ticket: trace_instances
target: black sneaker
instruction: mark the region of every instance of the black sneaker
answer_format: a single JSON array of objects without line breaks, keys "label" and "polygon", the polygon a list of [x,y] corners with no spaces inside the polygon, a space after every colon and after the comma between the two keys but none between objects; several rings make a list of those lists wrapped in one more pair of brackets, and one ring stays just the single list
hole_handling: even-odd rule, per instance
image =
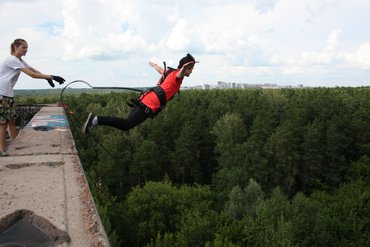
[{"label": "black sneaker", "polygon": [[89,129],[94,125],[92,125],[92,121],[94,118],[96,116],[91,113],[90,112],[85,123],[83,126],[82,131],[83,134],[87,134],[89,133]]}]

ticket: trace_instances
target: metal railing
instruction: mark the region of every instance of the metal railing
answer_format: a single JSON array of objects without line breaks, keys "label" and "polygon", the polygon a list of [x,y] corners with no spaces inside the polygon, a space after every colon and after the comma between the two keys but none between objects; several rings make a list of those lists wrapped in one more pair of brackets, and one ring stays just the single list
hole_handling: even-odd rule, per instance
[{"label": "metal railing", "polygon": [[17,118],[16,119],[16,125],[17,129],[21,129],[25,127],[32,118],[43,106],[43,105],[30,104],[28,105],[16,105]]}]

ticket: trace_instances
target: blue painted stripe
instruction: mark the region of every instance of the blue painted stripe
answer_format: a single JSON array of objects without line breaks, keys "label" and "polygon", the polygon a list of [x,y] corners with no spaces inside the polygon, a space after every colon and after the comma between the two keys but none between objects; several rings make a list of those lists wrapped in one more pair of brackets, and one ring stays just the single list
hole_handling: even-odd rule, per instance
[{"label": "blue painted stripe", "polygon": [[31,121],[25,126],[30,128],[43,126],[54,127],[67,127],[68,125],[67,119],[65,115],[57,115],[53,114],[55,115],[35,115],[31,120]]}]

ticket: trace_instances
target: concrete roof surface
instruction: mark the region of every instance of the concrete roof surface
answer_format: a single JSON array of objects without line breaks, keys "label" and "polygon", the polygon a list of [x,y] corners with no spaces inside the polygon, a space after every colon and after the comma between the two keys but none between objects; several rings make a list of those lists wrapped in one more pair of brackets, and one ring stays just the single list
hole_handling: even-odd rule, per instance
[{"label": "concrete roof surface", "polygon": [[13,222],[23,218],[36,226],[45,234],[55,241],[55,246],[70,246],[74,247],[95,246],[109,246],[108,240],[94,203],[82,168],[71,132],[62,107],[54,106],[47,106],[42,108],[32,119],[27,126],[20,131],[18,135],[9,145],[7,157],[0,157],[0,233]]}]

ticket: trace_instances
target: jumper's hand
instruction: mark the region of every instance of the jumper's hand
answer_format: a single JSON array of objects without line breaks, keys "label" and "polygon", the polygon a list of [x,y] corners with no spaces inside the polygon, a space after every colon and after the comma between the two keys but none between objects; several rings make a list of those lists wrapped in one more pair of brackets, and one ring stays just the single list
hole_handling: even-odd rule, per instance
[{"label": "jumper's hand", "polygon": [[196,62],[195,61],[191,61],[183,65],[184,69],[188,69],[193,67]]},{"label": "jumper's hand", "polygon": [[163,74],[164,70],[163,72],[163,68],[152,62],[148,62],[149,65],[156,70],[159,74]]}]

